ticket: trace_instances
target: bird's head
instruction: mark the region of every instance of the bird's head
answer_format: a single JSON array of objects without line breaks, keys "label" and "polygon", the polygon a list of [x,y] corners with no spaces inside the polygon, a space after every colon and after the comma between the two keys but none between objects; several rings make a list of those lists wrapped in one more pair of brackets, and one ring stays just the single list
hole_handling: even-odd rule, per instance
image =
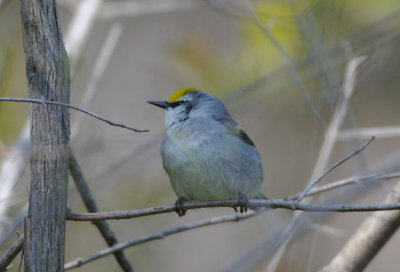
[{"label": "bird's head", "polygon": [[183,88],[173,93],[167,101],[147,101],[151,104],[162,108],[166,110],[166,126],[170,127],[174,125],[178,125],[183,123],[190,119],[199,117],[208,118],[212,118],[216,120],[221,120],[230,116],[222,102],[218,99],[205,92],[200,91],[194,88]]}]

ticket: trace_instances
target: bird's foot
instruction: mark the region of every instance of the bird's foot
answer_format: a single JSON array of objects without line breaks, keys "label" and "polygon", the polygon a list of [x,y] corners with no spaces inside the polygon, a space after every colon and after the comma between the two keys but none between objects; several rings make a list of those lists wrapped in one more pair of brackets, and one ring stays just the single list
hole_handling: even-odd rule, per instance
[{"label": "bird's foot", "polygon": [[181,217],[185,215],[187,210],[184,205],[184,201],[187,200],[183,197],[179,197],[175,203],[175,210],[179,217]]},{"label": "bird's foot", "polygon": [[248,203],[249,203],[248,199],[244,194],[240,193],[237,199],[237,203],[233,206],[233,208],[237,213],[238,209],[239,208],[240,213],[247,212],[248,207]]}]

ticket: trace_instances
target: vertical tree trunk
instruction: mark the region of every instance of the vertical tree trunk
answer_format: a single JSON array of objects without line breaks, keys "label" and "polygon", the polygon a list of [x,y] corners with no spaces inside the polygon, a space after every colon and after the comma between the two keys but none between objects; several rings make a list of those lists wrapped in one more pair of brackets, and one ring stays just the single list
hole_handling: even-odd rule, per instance
[{"label": "vertical tree trunk", "polygon": [[[67,147],[69,136],[69,117],[67,108],[54,105],[32,105],[30,110],[31,130],[31,148],[32,152],[31,165],[31,178],[29,208],[28,215],[25,221],[25,242],[24,246],[25,258],[25,271],[63,271],[64,263],[65,228],[65,219],[68,173],[68,151]],[[24,47],[26,62],[26,70],[28,81],[29,97],[69,103],[69,71],[68,60],[62,40],[61,30],[59,25],[55,0],[20,0],[23,29]]]}]

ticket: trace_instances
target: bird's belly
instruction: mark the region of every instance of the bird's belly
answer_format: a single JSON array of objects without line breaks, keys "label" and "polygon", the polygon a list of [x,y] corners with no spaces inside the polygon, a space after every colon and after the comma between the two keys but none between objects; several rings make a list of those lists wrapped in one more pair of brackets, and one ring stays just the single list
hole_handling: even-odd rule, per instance
[{"label": "bird's belly", "polygon": [[228,166],[231,162],[230,156],[225,156],[223,152],[216,152],[205,147],[207,141],[196,145],[192,143],[190,146],[173,145],[173,148],[168,149],[164,149],[162,153],[163,157],[164,167],[170,178],[174,190],[178,197],[183,197],[189,200],[205,200],[224,199],[238,197],[239,193],[243,193],[249,197],[255,197],[259,194],[261,181],[250,180],[246,177],[240,175],[242,169],[237,169],[237,171],[232,171]]}]

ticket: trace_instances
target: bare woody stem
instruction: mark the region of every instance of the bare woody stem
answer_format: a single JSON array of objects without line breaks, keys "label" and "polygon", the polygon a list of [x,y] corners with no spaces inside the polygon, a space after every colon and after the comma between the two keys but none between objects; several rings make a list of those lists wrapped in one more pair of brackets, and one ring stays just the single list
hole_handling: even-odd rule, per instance
[{"label": "bare woody stem", "polygon": [[22,235],[15,241],[14,241],[10,248],[5,253],[0,259],[0,271],[6,271],[7,269],[7,267],[12,261],[19,253],[22,250],[24,241],[24,236]]},{"label": "bare woody stem", "polygon": [[[398,229],[400,226],[400,211],[390,211],[386,212],[373,213],[363,222],[355,233],[347,242],[343,248],[333,259],[327,266],[320,270],[320,272],[330,272],[339,271],[348,272],[363,271],[370,262],[389,240]],[[400,182],[388,193],[385,202],[400,202]]]},{"label": "bare woody stem", "polygon": [[372,136],[360,147],[354,151],[349,155],[334,164],[325,171],[317,178],[310,184],[309,184],[303,192],[297,199],[296,201],[301,201],[314,186],[319,182],[330,172],[337,167],[358,154],[366,148],[372,140],[376,139],[374,138],[376,137]]},{"label": "bare woody stem", "polygon": [[[32,155],[30,163],[31,177],[28,215],[25,221],[24,238],[25,271],[62,271],[64,267],[65,235],[65,214],[67,195],[68,169],[69,114],[67,108],[55,106],[44,107],[33,105],[30,109],[31,128],[30,139],[32,150]],[[58,20],[58,13],[55,0],[20,0],[24,47],[26,63],[26,73],[28,81],[29,98],[34,99],[43,99],[68,104],[70,84],[68,58],[63,44],[61,31]]]},{"label": "bare woody stem", "polygon": [[[103,213],[91,213],[87,214],[69,213],[71,220],[79,220],[77,221],[91,220],[90,217],[96,222],[103,222],[98,218],[106,216],[110,218],[107,219],[124,219],[150,215],[154,214],[171,212],[175,211],[175,205],[166,205],[168,206],[163,206],[131,211],[122,211]],[[377,182],[392,179],[396,179],[400,177],[400,171],[395,173],[383,174],[379,174],[367,176],[350,178],[331,183],[326,185],[311,189],[307,196],[331,190],[345,186],[356,184],[364,186],[373,184]],[[18,253],[23,248],[19,248],[12,246],[3,256],[0,260],[0,271],[6,267]],[[66,265],[66,266],[73,265],[74,267],[82,265],[85,261],[84,259],[80,259]],[[253,214],[248,214],[244,215],[238,215],[237,219],[232,221],[238,221],[253,216]],[[115,250],[121,245],[119,244],[108,251],[104,256],[108,254],[115,254],[119,250]],[[300,194],[286,197],[287,200],[296,200]],[[151,235],[148,235],[149,240],[153,240]],[[136,241],[140,240],[143,242],[142,238],[135,239]],[[132,246],[136,243],[127,242]],[[71,217],[73,217],[80,217],[77,219]],[[112,218],[115,214],[116,218]],[[86,257],[90,259],[92,257]]]},{"label": "bare woody stem", "polygon": [[[84,176],[71,148],[69,148],[69,167],[71,175],[86,207],[89,212],[99,212],[100,210]],[[117,238],[107,221],[102,220],[100,221],[95,221],[94,224],[99,230],[101,234],[104,238],[107,244],[111,247],[118,242]],[[133,272],[134,270],[128,259],[122,250],[120,251],[115,251],[114,254],[115,257],[122,269],[127,272]]]},{"label": "bare woody stem", "polygon": [[112,247],[102,250],[90,256],[83,258],[79,258],[65,265],[65,270],[71,269],[93,261],[113,253],[120,250],[140,244],[154,240],[162,239],[168,236],[178,233],[207,226],[229,222],[235,222],[239,221],[255,216],[259,212],[250,212],[246,214],[222,216],[209,219],[189,224],[168,229],[144,236],[138,238],[130,241],[117,244]]},{"label": "bare woody stem", "polygon": [[[365,205],[357,205],[337,204],[327,205],[305,204],[297,202],[297,201],[261,199],[250,199],[248,202],[248,207],[252,209],[264,208],[271,209],[276,209],[278,208],[311,212],[363,212],[389,210],[400,210],[400,203]],[[84,221],[107,220],[113,219],[115,220],[132,218],[152,215],[157,214],[175,212],[176,208],[172,203],[171,205],[158,206],[154,207],[134,210],[116,211],[93,213],[81,213],[69,212],[66,219],[73,221]],[[237,204],[237,200],[231,199],[226,200],[201,201],[195,202],[185,202],[184,205],[186,209],[194,209],[216,207],[233,207]]]},{"label": "bare woody stem", "polygon": [[94,113],[73,105],[56,101],[52,101],[40,99],[25,98],[9,97],[0,97],[0,101],[19,102],[31,103],[40,104],[44,106],[49,105],[56,105],[73,109],[84,113],[104,122],[105,122],[110,125],[123,128],[134,131],[135,132],[147,132],[150,130],[142,130],[125,125],[120,123],[114,122]]}]

